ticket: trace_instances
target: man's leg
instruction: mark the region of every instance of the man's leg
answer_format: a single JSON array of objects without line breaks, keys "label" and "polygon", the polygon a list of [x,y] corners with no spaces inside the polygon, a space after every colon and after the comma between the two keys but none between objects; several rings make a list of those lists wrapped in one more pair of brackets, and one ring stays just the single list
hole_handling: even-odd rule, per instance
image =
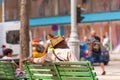
[{"label": "man's leg", "polygon": [[102,71],[102,75],[105,75],[106,74],[105,70],[105,66],[103,62],[102,56],[100,54],[99,57],[100,66],[103,72]]},{"label": "man's leg", "polygon": [[100,63],[101,68],[103,72],[102,71],[102,75],[105,75],[106,74],[105,69],[104,63],[102,63],[104,62]]}]

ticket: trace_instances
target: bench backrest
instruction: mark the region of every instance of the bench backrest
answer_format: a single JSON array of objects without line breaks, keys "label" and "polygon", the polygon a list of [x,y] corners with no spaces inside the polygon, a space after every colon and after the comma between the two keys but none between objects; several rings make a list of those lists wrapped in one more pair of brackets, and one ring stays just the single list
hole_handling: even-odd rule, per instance
[{"label": "bench backrest", "polygon": [[81,62],[56,62],[50,63],[38,64],[34,64],[27,62],[24,63],[24,68],[26,73],[26,77],[31,80],[34,79],[53,80],[99,80],[96,77],[96,73],[94,72],[93,71],[94,68],[92,66],[90,62],[83,62],[79,61]]},{"label": "bench backrest", "polygon": [[15,67],[13,63],[11,61],[7,60],[8,61],[4,60],[0,60],[0,80],[4,79],[8,80],[13,79],[13,80],[17,80],[16,74],[15,71]]},{"label": "bench backrest", "polygon": [[56,62],[54,63],[56,66],[56,68],[58,72],[58,76],[60,76],[61,80],[98,80],[96,77],[96,73],[94,72],[93,71],[94,68],[92,66],[90,62]]},{"label": "bench backrest", "polygon": [[28,63],[30,62],[26,62],[24,63],[24,67],[26,74],[26,78],[30,80],[36,79],[43,80],[59,80],[55,72],[54,65],[51,63],[38,64]]}]

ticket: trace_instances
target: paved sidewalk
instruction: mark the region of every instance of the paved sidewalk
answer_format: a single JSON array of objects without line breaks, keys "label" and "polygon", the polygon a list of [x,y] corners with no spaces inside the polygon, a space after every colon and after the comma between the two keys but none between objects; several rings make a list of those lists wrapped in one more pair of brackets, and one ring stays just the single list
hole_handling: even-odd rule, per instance
[{"label": "paved sidewalk", "polygon": [[120,62],[120,53],[110,53],[110,60],[112,61],[115,60],[113,61],[118,61],[119,60]]},{"label": "paved sidewalk", "polygon": [[106,67],[105,65],[106,75],[101,75],[102,71],[100,66],[93,66],[95,67],[95,71],[97,74],[98,79],[101,80],[120,80],[120,68],[119,70],[120,66],[119,61],[110,61],[108,65]]}]

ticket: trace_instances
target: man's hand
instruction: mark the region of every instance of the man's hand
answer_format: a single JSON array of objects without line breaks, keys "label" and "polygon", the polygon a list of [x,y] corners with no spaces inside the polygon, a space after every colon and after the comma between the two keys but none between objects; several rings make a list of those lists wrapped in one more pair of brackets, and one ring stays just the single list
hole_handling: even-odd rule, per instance
[{"label": "man's hand", "polygon": [[23,63],[27,61],[32,62],[33,62],[33,58],[28,58],[30,57],[23,59],[22,61]]}]

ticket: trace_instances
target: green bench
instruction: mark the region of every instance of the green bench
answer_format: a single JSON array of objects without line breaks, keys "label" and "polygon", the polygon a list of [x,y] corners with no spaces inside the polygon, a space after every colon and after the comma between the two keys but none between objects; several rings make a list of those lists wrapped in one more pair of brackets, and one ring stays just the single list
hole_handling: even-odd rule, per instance
[{"label": "green bench", "polygon": [[7,60],[8,61],[4,60],[0,60],[0,80],[18,80],[17,76],[16,78],[16,72],[15,74],[16,70],[15,72],[15,67],[13,63],[12,62]]},{"label": "green bench", "polygon": [[32,80],[36,79],[41,80],[98,80],[98,78],[96,78],[96,73],[94,72],[93,71],[94,68],[92,66],[90,62],[52,62],[40,64],[35,64],[27,62],[24,63],[24,68],[26,73],[26,77],[28,80]]},{"label": "green bench", "polygon": [[0,59],[0,80],[24,80],[25,78],[26,77],[22,75],[20,76],[16,76],[16,71],[14,63],[12,63],[12,60],[7,60],[9,59],[4,60],[6,59]]},{"label": "green bench", "polygon": [[56,66],[56,70],[58,74],[59,77],[60,75],[60,80],[98,80],[98,78],[96,78],[96,73],[92,71],[95,69],[93,68],[90,62],[58,62],[53,64],[57,65]]},{"label": "green bench", "polygon": [[53,63],[47,63],[39,64],[35,64],[27,62],[24,63],[24,67],[26,74],[26,78],[29,80],[37,79],[42,80],[59,80],[55,72],[54,66]]}]

